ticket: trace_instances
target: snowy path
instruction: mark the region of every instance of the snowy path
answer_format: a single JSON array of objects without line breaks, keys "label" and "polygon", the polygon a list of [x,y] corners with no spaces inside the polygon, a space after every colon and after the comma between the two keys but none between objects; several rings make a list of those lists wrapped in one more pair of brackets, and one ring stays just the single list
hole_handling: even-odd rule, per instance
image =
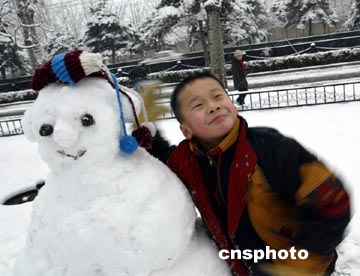
[{"label": "snowy path", "polygon": [[[284,86],[304,84],[309,86],[325,82],[343,81],[346,79],[355,79],[360,80],[360,72],[359,70],[360,62],[350,62],[348,63],[344,63],[332,64],[324,66],[315,66],[303,68],[289,69],[269,72],[249,74],[248,79],[249,89],[267,88],[268,89],[274,86]],[[233,85],[231,81],[230,85]]]},{"label": "snowy path", "polygon": [[[302,68],[290,69],[267,72],[249,74],[248,78],[249,87],[249,91],[256,91],[286,88],[308,86],[312,86],[330,83],[347,81],[352,82],[360,81],[360,69],[359,71],[360,62],[350,62],[346,63],[331,64],[324,66],[315,66]],[[32,101],[25,101],[20,103],[0,104],[0,117],[11,116],[21,114],[28,108]],[[174,87],[173,85],[164,84],[164,86],[161,90],[161,94],[169,97]],[[228,85],[230,92],[234,90],[233,85],[233,81],[230,76],[228,79]]]}]

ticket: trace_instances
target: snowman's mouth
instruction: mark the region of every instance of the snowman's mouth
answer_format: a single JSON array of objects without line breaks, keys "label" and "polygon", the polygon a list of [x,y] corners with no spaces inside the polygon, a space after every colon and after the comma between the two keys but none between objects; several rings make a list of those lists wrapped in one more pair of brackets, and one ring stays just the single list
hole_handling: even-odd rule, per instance
[{"label": "snowman's mouth", "polygon": [[86,152],[86,150],[82,150],[78,151],[78,154],[77,155],[73,155],[69,154],[62,150],[58,150],[57,152],[67,157],[74,158],[72,159],[77,160],[78,158],[83,156]]}]

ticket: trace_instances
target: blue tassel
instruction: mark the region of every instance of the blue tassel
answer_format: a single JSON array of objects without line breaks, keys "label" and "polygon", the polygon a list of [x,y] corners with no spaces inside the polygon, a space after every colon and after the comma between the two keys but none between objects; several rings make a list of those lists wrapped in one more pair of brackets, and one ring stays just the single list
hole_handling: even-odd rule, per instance
[{"label": "blue tassel", "polygon": [[119,147],[122,152],[129,155],[136,151],[138,147],[138,143],[135,137],[127,135],[124,116],[123,111],[120,95],[120,89],[116,78],[114,74],[111,74],[112,79],[115,87],[117,98],[118,103],[120,111],[120,122],[123,130],[124,136],[120,137],[119,142]]},{"label": "blue tassel", "polygon": [[119,143],[119,147],[122,152],[128,155],[133,154],[131,153],[135,152],[138,147],[138,143],[136,139],[132,136],[127,135],[125,136],[120,137]]}]

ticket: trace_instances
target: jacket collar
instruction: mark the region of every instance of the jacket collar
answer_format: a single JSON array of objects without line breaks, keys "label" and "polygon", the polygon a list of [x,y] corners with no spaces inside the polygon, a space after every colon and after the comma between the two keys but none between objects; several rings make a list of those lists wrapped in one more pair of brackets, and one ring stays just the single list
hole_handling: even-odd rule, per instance
[{"label": "jacket collar", "polygon": [[197,154],[214,155],[219,154],[225,151],[231,147],[237,140],[241,123],[245,120],[240,117],[239,116],[235,122],[234,126],[231,130],[217,146],[207,151],[203,148],[196,138],[192,139],[190,142],[190,148],[193,153]]}]

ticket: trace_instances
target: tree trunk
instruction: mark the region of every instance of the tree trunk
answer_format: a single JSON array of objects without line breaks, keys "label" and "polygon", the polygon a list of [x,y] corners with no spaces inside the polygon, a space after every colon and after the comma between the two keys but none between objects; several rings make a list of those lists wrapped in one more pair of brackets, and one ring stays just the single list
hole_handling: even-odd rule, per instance
[{"label": "tree trunk", "polygon": [[30,3],[27,1],[22,0],[18,0],[16,1],[19,12],[17,13],[21,23],[27,26],[22,26],[22,27],[24,38],[24,43],[27,47],[27,50],[31,66],[34,69],[38,66],[35,51],[35,47],[34,40],[36,40],[36,31],[34,25],[34,11],[28,7]]},{"label": "tree trunk", "polygon": [[6,72],[4,67],[2,67],[1,69],[0,67],[1,76],[4,81],[6,78]]},{"label": "tree trunk", "polygon": [[210,60],[209,53],[208,44],[205,37],[204,33],[203,22],[200,20],[198,21],[200,33],[200,40],[203,48],[204,54],[205,67],[210,65]]},{"label": "tree trunk", "polygon": [[209,29],[208,27],[209,33],[209,43],[211,68],[211,72],[219,78],[223,83],[226,88],[227,86],[225,67],[224,54],[222,35],[220,20],[220,7],[215,5],[207,5],[205,8],[207,13],[208,19]]},{"label": "tree trunk", "polygon": [[310,18],[308,22],[309,26],[308,25],[309,29],[308,28],[309,31],[308,36],[312,36],[312,19]]},{"label": "tree trunk", "polygon": [[111,64],[115,64],[116,62],[116,50],[114,47],[112,50],[112,59],[111,57],[112,61],[111,59]]}]

